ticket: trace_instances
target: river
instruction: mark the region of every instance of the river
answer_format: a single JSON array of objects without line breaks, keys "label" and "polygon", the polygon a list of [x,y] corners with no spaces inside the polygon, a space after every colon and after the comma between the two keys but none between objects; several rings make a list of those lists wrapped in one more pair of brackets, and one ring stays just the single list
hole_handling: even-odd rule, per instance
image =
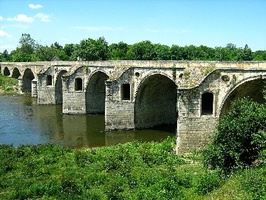
[{"label": "river", "polygon": [[108,132],[104,131],[104,115],[68,115],[62,114],[62,105],[37,105],[36,100],[27,95],[0,95],[0,144],[12,144],[16,147],[22,145],[32,144],[33,145],[51,143],[76,148],[88,148],[113,145],[137,140],[142,142],[151,141],[159,141],[170,136],[174,136],[175,132],[174,128],[162,129],[155,129],[128,131],[112,131]]}]

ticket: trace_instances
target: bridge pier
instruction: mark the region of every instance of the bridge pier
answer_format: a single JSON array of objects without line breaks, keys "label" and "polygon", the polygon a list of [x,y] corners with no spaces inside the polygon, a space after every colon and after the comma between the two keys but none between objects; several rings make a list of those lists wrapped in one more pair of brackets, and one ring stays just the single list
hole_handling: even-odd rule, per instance
[{"label": "bridge pier", "polygon": [[38,94],[37,89],[37,82],[38,84],[37,79],[33,79],[31,82],[31,97],[36,98]]},{"label": "bridge pier", "polygon": [[18,79],[18,92],[19,94],[23,94],[23,80],[22,76],[19,76]]},{"label": "bridge pier", "polygon": [[4,75],[18,78],[18,90],[20,94],[26,91],[32,92],[32,98],[37,96],[39,104],[63,104],[63,113],[72,114],[105,113],[105,130],[124,129],[137,129],[148,128],[156,125],[177,123],[177,139],[176,152],[185,153],[202,147],[209,142],[214,132],[219,118],[229,110],[231,101],[241,97],[248,96],[259,102],[265,102],[262,93],[263,85],[266,78],[266,62],[218,62],[212,61],[208,62],[202,61],[97,61],[63,62],[52,62],[12,63],[0,63],[1,70]]},{"label": "bridge pier", "polygon": [[131,93],[129,90],[128,98],[123,98],[123,94],[121,97],[122,88],[122,84],[120,84],[116,81],[106,81],[106,89],[105,110],[105,128],[107,131],[114,130],[133,129],[135,128],[134,119],[134,102],[132,99]]}]

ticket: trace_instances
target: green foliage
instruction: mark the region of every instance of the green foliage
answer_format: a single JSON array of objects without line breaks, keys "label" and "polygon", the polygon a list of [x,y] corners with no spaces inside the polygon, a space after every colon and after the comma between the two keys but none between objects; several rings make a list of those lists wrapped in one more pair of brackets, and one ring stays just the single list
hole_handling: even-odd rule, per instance
[{"label": "green foliage", "polygon": [[221,183],[221,179],[218,173],[216,172],[212,172],[214,173],[207,173],[205,174],[201,177],[199,182],[197,186],[197,192],[200,194],[206,194],[214,190],[214,189],[219,187]]},{"label": "green foliage", "polygon": [[265,165],[260,168],[255,170],[256,169],[248,169],[244,171],[245,172],[241,174],[243,178],[241,179],[241,183],[244,190],[248,191],[252,196],[254,200],[266,199],[266,167]]},{"label": "green foliage", "polygon": [[91,38],[84,40],[81,41],[76,51],[77,57],[82,60],[89,60],[87,61],[94,60],[107,60],[108,58],[108,43],[106,42],[104,37],[101,37],[96,40],[91,39]]},{"label": "green foliage", "polygon": [[[226,183],[226,179],[221,179],[218,172],[203,168],[200,157],[193,154],[186,156],[179,156],[174,154],[173,150],[176,138],[169,138],[159,143],[152,142],[146,143],[133,142],[121,145],[91,149],[72,149],[55,145],[36,145],[38,146],[25,145],[15,148],[10,145],[0,145],[0,199],[102,199],[100,200],[109,199],[182,199],[226,199],[227,193],[222,194],[213,198],[213,194],[222,186]],[[238,173],[239,183],[244,190],[248,191],[251,196],[265,198],[265,167]],[[230,198],[235,189],[230,186]],[[237,191],[242,190],[236,188]]]},{"label": "green foliage", "polygon": [[217,168],[221,170],[225,174],[232,172],[233,170],[250,166],[258,159],[261,151],[265,150],[265,138],[266,112],[266,108],[265,104],[260,104],[253,101],[248,98],[242,98],[244,99],[239,99],[232,103],[232,108],[230,112],[225,116],[220,119],[217,127],[217,131],[215,135],[212,143],[203,151],[204,157],[204,162],[206,166],[213,168]]},{"label": "green foliage", "polygon": [[161,44],[155,44],[148,40],[129,45],[123,42],[115,43],[109,45],[103,36],[95,40],[91,38],[81,40],[79,44],[66,44],[64,47],[56,42],[50,46],[38,44],[29,34],[23,33],[19,42],[19,46],[9,54],[6,49],[0,55],[0,62],[10,61],[17,62],[22,61],[26,62],[33,61],[50,61],[55,57],[61,60],[118,60],[201,60],[208,61],[212,60],[223,61],[249,61],[253,60],[258,61],[266,61],[266,51],[261,50],[254,52],[247,45],[243,48],[237,48],[235,44],[230,43],[223,47],[217,47],[213,48],[202,45],[198,46],[191,45],[182,47],[177,45],[172,45],[171,47]]},{"label": "green foliage", "polygon": [[2,90],[6,92],[13,92],[14,90],[14,86],[17,85],[17,81],[18,83],[17,79],[13,78],[11,78],[4,76],[0,74],[0,90]]}]

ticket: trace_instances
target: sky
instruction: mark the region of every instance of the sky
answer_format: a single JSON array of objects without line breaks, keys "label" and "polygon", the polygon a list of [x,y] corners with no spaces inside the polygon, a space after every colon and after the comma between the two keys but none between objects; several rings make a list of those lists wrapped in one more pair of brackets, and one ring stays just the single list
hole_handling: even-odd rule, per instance
[{"label": "sky", "polygon": [[56,42],[63,46],[70,43],[77,44],[83,39],[104,37],[109,44],[116,43],[122,41],[128,44],[134,44],[145,40],[170,46],[174,44],[180,46],[193,45],[197,46],[204,45],[210,47],[225,47],[228,43],[232,43],[239,47],[245,47],[246,43],[253,51],[262,50],[266,50],[266,0],[0,0],[0,52],[6,50],[11,51],[17,48],[22,34],[27,33],[39,44],[49,46]]}]

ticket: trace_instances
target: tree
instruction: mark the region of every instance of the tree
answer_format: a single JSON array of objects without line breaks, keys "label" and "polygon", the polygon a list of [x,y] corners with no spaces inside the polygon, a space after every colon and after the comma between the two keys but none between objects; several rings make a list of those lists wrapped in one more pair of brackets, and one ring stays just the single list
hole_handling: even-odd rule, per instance
[{"label": "tree", "polygon": [[249,48],[247,44],[246,44],[244,49],[240,48],[238,53],[237,60],[240,61],[251,61],[252,59],[252,52],[250,48]]},{"label": "tree", "polygon": [[123,42],[119,42],[118,44],[114,43],[109,46],[109,55],[111,60],[124,60],[126,59],[126,55],[129,48],[129,45]]},{"label": "tree", "polygon": [[126,56],[128,60],[154,60],[154,59],[156,56],[154,49],[154,45],[149,41],[147,40],[145,41],[141,41],[143,42],[136,43],[130,46]]},{"label": "tree", "polygon": [[181,47],[177,45],[172,45],[170,49],[170,52],[171,60],[182,60],[184,59],[183,52],[183,47]]},{"label": "tree", "polygon": [[155,44],[154,46],[155,58],[153,59],[160,60],[169,60],[171,58],[170,47],[166,45],[159,44]]},{"label": "tree", "polygon": [[19,41],[20,46],[15,49],[17,50],[13,50],[11,53],[11,61],[18,62],[18,61],[25,62],[33,61],[34,53],[37,47],[37,45],[34,39],[31,38],[30,34],[22,34],[22,35]]},{"label": "tree", "polygon": [[20,47],[19,47],[21,51],[22,52],[26,54],[32,54],[36,48],[37,45],[34,39],[31,38],[30,34],[25,34],[26,33],[22,34],[22,35],[19,41]]},{"label": "tree", "polygon": [[65,44],[64,49],[63,49],[65,53],[66,57],[67,55],[67,60],[76,60],[76,57],[74,57],[74,52],[76,48],[74,47],[77,45],[73,44]]},{"label": "tree", "polygon": [[231,172],[236,169],[240,169],[252,165],[255,160],[259,158],[260,153],[266,150],[266,104],[260,104],[251,100],[248,98],[239,99],[232,103],[232,107],[228,114],[220,119],[217,127],[217,131],[214,137],[213,141],[203,152],[205,165],[212,168],[216,168],[220,169],[223,173],[227,174]]},{"label": "tree", "polygon": [[258,61],[262,61],[266,60],[266,50],[262,51],[263,50],[260,50],[253,53],[253,60]]},{"label": "tree", "polygon": [[0,53],[0,60],[1,62],[5,62],[10,61],[10,56],[7,50],[4,50],[3,53]]},{"label": "tree", "polygon": [[90,38],[85,40],[82,40],[77,48],[76,53],[79,58],[79,59],[86,60],[107,60],[108,58],[108,43],[106,42],[104,37],[101,37],[96,40]]}]

